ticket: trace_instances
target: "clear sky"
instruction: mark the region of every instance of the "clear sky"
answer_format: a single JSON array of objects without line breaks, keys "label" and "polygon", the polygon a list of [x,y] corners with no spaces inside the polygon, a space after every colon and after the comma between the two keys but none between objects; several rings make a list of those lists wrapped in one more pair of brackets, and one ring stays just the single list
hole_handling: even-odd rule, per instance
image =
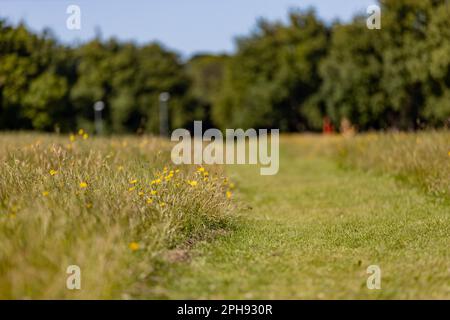
[{"label": "clear sky", "polygon": [[[104,39],[113,36],[123,40],[132,40],[141,43],[157,40],[186,57],[198,52],[233,52],[235,36],[248,34],[253,28],[258,17],[265,17],[271,20],[285,20],[288,8],[303,8],[314,7],[320,17],[328,21],[338,18],[345,21],[349,19],[357,12],[365,12],[367,6],[378,2],[374,0],[215,0],[71,0],[0,0],[0,16],[13,23],[23,21],[35,31],[41,31],[46,27],[52,29],[59,40],[65,43],[74,43],[88,40],[94,37],[96,30],[100,30]],[[81,30],[67,30],[66,25],[67,16],[66,9],[69,4],[78,4],[81,9]]]}]

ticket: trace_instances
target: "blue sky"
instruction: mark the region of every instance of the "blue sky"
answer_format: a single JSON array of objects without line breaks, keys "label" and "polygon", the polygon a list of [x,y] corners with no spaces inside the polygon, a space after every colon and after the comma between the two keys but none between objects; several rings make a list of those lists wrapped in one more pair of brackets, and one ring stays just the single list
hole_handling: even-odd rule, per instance
[{"label": "blue sky", "polygon": [[[357,12],[365,12],[367,6],[378,2],[375,0],[229,0],[89,0],[0,0],[0,16],[13,23],[23,21],[35,31],[40,31],[47,27],[51,28],[59,40],[65,43],[75,43],[93,38],[98,28],[104,38],[115,36],[123,40],[132,40],[141,43],[157,40],[174,49],[184,56],[189,56],[197,52],[232,52],[234,48],[233,40],[235,36],[248,34],[254,26],[257,18],[262,16],[272,20],[285,20],[288,8],[302,8],[315,7],[320,17],[328,21],[338,18],[345,21],[349,19]],[[66,9],[69,4],[78,4],[81,9],[81,30],[67,30],[66,25]]]}]

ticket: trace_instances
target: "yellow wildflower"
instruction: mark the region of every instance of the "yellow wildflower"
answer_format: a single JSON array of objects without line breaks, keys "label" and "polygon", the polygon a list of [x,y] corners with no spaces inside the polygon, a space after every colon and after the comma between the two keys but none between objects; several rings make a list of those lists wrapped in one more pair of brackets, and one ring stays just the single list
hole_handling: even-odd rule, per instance
[{"label": "yellow wildflower", "polygon": [[84,130],[83,129],[79,129],[78,133],[81,137],[84,133]]},{"label": "yellow wildflower", "polygon": [[140,247],[138,243],[136,242],[131,242],[129,245],[130,250],[133,251],[137,251],[139,248]]},{"label": "yellow wildflower", "polygon": [[139,196],[143,196],[144,194],[145,193],[141,191],[139,192],[138,193]]},{"label": "yellow wildflower", "polygon": [[85,134],[84,132],[83,137],[84,140],[88,139],[89,136],[86,132]]},{"label": "yellow wildflower", "polygon": [[159,202],[160,207],[164,207],[166,204],[163,202]]},{"label": "yellow wildflower", "polygon": [[51,169],[49,172],[51,176],[53,176],[57,174],[59,172],[57,170]]},{"label": "yellow wildflower", "polygon": [[88,184],[85,182],[80,182],[79,187],[82,188],[87,188]]},{"label": "yellow wildflower", "polygon": [[93,204],[91,203],[86,203],[86,208],[90,209],[91,207],[92,209]]},{"label": "yellow wildflower", "polygon": [[200,167],[196,170],[199,172],[204,172],[205,170],[205,168],[204,167]]},{"label": "yellow wildflower", "polygon": [[197,186],[198,182],[194,180],[190,181],[191,180],[187,180],[187,183],[193,187]]},{"label": "yellow wildflower", "polygon": [[70,141],[73,142],[77,139],[76,138],[75,135],[71,134],[69,137]]},{"label": "yellow wildflower", "polygon": [[150,191],[151,195],[156,195],[157,193],[157,191],[156,190],[152,190]]},{"label": "yellow wildflower", "polygon": [[139,181],[136,179],[132,179],[134,180],[130,180],[129,183],[131,184],[135,184]]},{"label": "yellow wildflower", "polygon": [[229,188],[232,189],[235,187],[234,183],[229,182],[231,183],[229,183]]},{"label": "yellow wildflower", "polygon": [[135,187],[131,187],[127,190],[130,192],[134,191],[135,189]]},{"label": "yellow wildflower", "polygon": [[227,191],[226,194],[227,199],[230,199],[232,197],[232,193],[229,191]]},{"label": "yellow wildflower", "polygon": [[161,183],[161,179],[157,178],[159,179],[156,179],[151,181],[151,185],[156,184],[157,184]]},{"label": "yellow wildflower", "polygon": [[43,191],[42,194],[44,197],[48,196],[49,195],[49,191]]},{"label": "yellow wildflower", "polygon": [[148,200],[147,198],[147,204],[149,204],[153,203],[153,200],[149,198]]}]

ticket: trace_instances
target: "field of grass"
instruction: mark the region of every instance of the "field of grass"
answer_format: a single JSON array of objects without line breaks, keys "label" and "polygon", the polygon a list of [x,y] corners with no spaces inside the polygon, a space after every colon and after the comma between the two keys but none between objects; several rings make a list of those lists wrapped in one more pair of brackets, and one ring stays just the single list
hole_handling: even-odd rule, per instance
[{"label": "field of grass", "polygon": [[425,191],[443,199],[450,197],[450,132],[445,130],[440,132],[421,132],[414,134],[403,133],[389,134],[369,134],[350,139],[342,139],[339,143],[338,155],[341,159],[341,163],[351,168],[355,167],[374,172],[389,174],[412,185],[420,185]]},{"label": "field of grass", "polygon": [[[168,143],[154,138],[138,138],[90,139],[80,131],[81,135],[60,137],[28,134],[4,134],[0,136],[0,298],[132,298],[143,294],[152,296],[152,288],[146,285],[164,261],[172,259],[174,248],[208,237],[215,231],[223,230],[230,222],[231,200],[227,198],[228,187],[224,182],[223,173],[212,167],[210,172],[188,167],[172,167],[170,159],[170,149]],[[82,290],[67,290],[66,285],[66,268],[70,265],[79,265],[82,276]]]},{"label": "field of grass", "polygon": [[[390,299],[413,298],[450,298],[450,203],[449,199],[450,157],[450,132],[427,132],[415,134],[367,134],[349,138],[295,135],[281,137],[280,170],[276,176],[260,176],[258,167],[243,165],[201,168],[194,166],[173,167],[169,157],[170,145],[160,139],[145,137],[83,139],[82,134],[75,137],[25,134],[0,134],[0,298],[253,298],[257,299],[348,298]],[[79,265],[82,272],[82,290],[66,290],[66,267],[71,264]],[[368,265],[380,265],[382,273],[381,290],[369,290],[366,285]]]},{"label": "field of grass", "polygon": [[[434,133],[378,135],[362,135],[354,138],[309,136],[283,136],[281,147],[280,172],[275,176],[259,176],[255,168],[243,166],[228,167],[229,174],[236,182],[240,200],[250,207],[242,213],[241,225],[235,232],[209,243],[202,243],[195,247],[190,263],[180,263],[172,269],[161,289],[165,289],[163,297],[176,298],[334,299],[450,299],[450,205],[445,192],[448,186],[450,136],[448,132]],[[381,290],[369,290],[366,285],[368,275],[366,270],[369,265],[378,265],[382,272]],[[435,173],[432,179],[426,173]],[[409,175],[408,182],[402,181]]]}]

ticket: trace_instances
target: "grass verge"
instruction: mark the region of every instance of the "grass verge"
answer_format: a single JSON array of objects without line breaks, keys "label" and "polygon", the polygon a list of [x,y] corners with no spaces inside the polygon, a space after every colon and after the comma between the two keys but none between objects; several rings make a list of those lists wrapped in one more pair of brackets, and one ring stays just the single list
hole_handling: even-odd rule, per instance
[{"label": "grass verge", "polygon": [[[23,134],[0,134],[0,299],[95,298],[131,298],[141,296],[145,290],[146,298],[155,294],[147,284],[170,251],[184,243],[206,237],[215,230],[221,230],[230,225],[233,204],[227,196],[228,185],[220,168],[174,167],[170,165],[170,144],[155,138],[90,138],[82,132],[69,137]],[[81,270],[81,290],[67,290],[66,285],[66,270],[69,265],[78,265]]]}]

